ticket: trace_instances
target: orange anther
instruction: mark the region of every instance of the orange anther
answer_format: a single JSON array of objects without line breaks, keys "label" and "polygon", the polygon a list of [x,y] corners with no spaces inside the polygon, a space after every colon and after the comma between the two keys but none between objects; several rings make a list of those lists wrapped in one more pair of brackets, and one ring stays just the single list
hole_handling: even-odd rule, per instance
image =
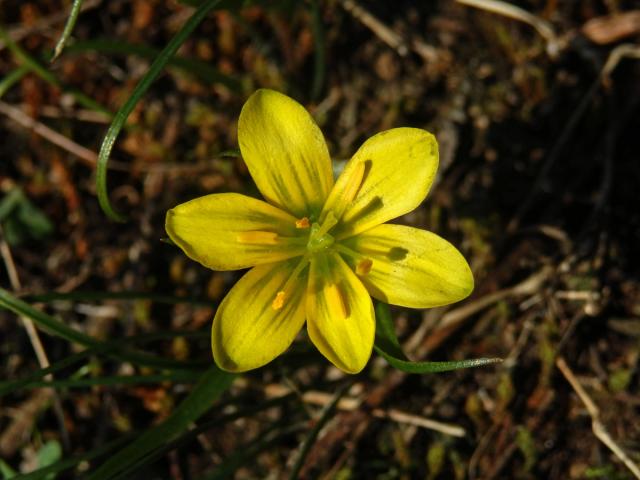
[{"label": "orange anther", "polygon": [[295,221],[296,228],[300,229],[309,228],[310,226],[310,222],[307,216]]},{"label": "orange anther", "polygon": [[356,266],[356,274],[359,275],[366,275],[371,271],[372,265],[373,264],[372,260],[368,258],[364,258],[364,259],[359,260]]},{"label": "orange anther", "polygon": [[282,308],[284,304],[285,300],[285,292],[283,291],[279,291],[276,296],[272,303],[272,307],[274,310],[278,310]]}]

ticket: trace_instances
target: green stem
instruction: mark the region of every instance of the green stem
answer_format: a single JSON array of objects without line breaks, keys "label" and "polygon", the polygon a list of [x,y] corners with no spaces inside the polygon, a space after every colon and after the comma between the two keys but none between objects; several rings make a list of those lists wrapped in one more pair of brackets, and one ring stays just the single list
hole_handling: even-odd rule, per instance
[{"label": "green stem", "polygon": [[54,62],[62,52],[67,41],[70,36],[77,21],[82,6],[83,0],[74,0],[70,14],[65,25],[65,27],[61,36],[55,47],[54,54],[50,62]]},{"label": "green stem", "polygon": [[98,156],[96,176],[96,184],[99,203],[102,209],[108,217],[115,221],[124,222],[126,217],[115,211],[111,205],[107,190],[107,167],[110,155],[116,139],[124,125],[128,117],[139,101],[163,70],[165,66],[188,37],[221,0],[207,0],[202,3],[154,61],[144,76],[136,86],[129,98],[116,114],[105,136]]}]

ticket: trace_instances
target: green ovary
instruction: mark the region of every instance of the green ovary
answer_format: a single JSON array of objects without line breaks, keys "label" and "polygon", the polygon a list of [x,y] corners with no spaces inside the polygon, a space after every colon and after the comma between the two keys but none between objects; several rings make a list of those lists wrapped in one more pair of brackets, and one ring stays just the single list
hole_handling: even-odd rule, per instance
[{"label": "green ovary", "polygon": [[307,248],[309,252],[313,253],[317,253],[330,247],[334,244],[334,237],[327,233],[315,237],[312,232],[309,240],[307,244]]},{"label": "green ovary", "polygon": [[331,247],[335,241],[334,237],[327,232],[336,225],[337,221],[333,213],[329,213],[322,224],[314,223],[312,224],[308,242],[307,244],[307,248],[310,253],[318,253]]}]

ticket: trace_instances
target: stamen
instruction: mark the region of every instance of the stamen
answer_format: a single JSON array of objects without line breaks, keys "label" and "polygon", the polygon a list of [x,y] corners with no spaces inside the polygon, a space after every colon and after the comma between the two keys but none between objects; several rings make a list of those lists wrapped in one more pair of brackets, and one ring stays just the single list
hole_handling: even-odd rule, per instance
[{"label": "stamen", "polygon": [[337,251],[343,254],[352,258],[356,262],[355,273],[360,276],[367,275],[371,270],[373,263],[372,259],[367,257],[362,254],[351,249],[339,243],[336,243],[335,247]]},{"label": "stamen", "polygon": [[366,275],[371,271],[372,266],[373,262],[371,259],[367,258],[361,258],[363,259],[359,260],[356,266],[356,274],[361,276]]},{"label": "stamen", "polygon": [[272,306],[273,310],[278,310],[282,308],[284,304],[285,300],[285,291],[279,291],[276,296],[272,303]]},{"label": "stamen", "polygon": [[308,217],[304,217],[295,221],[296,228],[301,229],[305,229],[310,227],[310,222]]},{"label": "stamen", "polygon": [[298,277],[301,272],[306,266],[309,261],[309,256],[305,255],[294,269],[282,288],[282,289],[278,291],[272,303],[273,310],[279,310],[283,307],[285,303],[289,298],[292,290],[293,284],[298,278]]},{"label": "stamen", "polygon": [[363,179],[365,171],[365,162],[360,162],[355,165],[346,179],[346,183],[345,188],[343,194],[343,204],[345,208],[351,203],[356,196],[362,184]]},{"label": "stamen", "polygon": [[236,240],[241,243],[253,244],[257,244],[274,245],[278,244],[278,234],[273,232],[261,231],[248,231],[244,232],[241,232],[236,235]]},{"label": "stamen", "polygon": [[337,284],[333,283],[325,284],[325,295],[329,310],[333,316],[339,319],[343,319],[347,318],[349,314],[346,301],[342,292]]}]

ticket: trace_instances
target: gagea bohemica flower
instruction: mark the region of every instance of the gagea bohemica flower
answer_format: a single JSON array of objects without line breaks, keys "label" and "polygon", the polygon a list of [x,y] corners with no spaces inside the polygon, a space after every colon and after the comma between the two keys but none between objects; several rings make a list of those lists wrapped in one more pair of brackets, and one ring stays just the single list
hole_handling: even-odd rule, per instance
[{"label": "gagea bohemica flower", "polygon": [[427,195],[438,166],[437,142],[432,134],[417,128],[398,128],[378,133],[363,143],[334,183],[330,156],[322,134],[307,110],[290,98],[272,90],[258,90],[246,102],[239,117],[238,136],[242,157],[266,202],[235,193],[210,194],[182,204],[167,212],[166,229],[171,239],[191,258],[214,270],[234,270],[252,267],[230,291],[219,306],[212,325],[212,348],[215,361],[223,370],[239,372],[263,366],[288,348],[306,322],[308,335],[320,352],[341,370],[352,374],[362,370],[370,357],[374,341],[375,323],[372,297],[391,304],[414,308],[442,306],[465,298],[473,288],[472,272],[462,255],[449,242],[425,230],[385,223],[416,208]]}]

